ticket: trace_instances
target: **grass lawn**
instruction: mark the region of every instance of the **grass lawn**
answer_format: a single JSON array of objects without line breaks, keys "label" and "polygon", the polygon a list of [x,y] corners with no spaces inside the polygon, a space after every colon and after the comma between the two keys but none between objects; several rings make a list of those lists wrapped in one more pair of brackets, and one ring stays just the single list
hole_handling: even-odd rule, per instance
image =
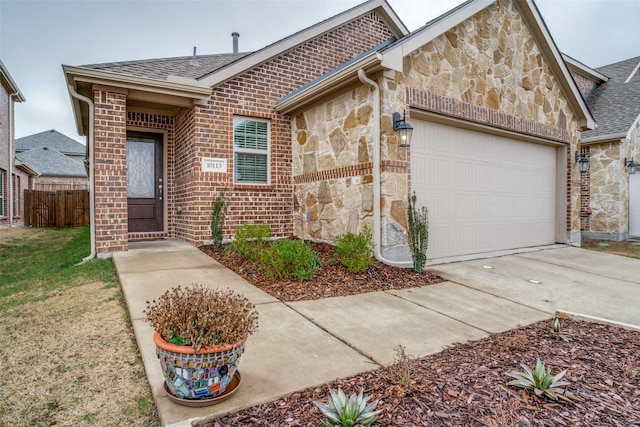
[{"label": "grass lawn", "polygon": [[112,261],[98,259],[77,265],[89,252],[89,228],[71,229],[16,228],[0,229],[0,379],[0,426],[46,426],[50,425],[97,426],[146,426],[159,424],[150,390],[131,329],[130,323]]}]

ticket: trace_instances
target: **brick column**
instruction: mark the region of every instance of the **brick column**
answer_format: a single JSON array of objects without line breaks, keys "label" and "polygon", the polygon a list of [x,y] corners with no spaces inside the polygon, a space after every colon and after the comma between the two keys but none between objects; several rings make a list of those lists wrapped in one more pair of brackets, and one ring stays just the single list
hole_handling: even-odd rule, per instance
[{"label": "brick column", "polygon": [[126,94],[101,90],[94,90],[95,118],[95,128],[94,133],[95,139],[94,162],[95,184],[95,211],[96,246],[98,254],[115,252],[128,250],[128,226],[126,172]]}]

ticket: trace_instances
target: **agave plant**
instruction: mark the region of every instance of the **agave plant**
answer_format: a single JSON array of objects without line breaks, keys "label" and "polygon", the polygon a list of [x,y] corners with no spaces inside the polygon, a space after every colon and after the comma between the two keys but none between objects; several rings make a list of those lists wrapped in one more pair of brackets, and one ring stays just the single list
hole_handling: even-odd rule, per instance
[{"label": "agave plant", "polygon": [[556,316],[553,320],[551,326],[548,331],[551,336],[556,339],[561,339],[566,342],[572,341],[573,337],[571,334],[565,333],[560,330],[560,319]]},{"label": "agave plant", "polygon": [[368,397],[364,397],[362,390],[357,396],[354,392],[348,399],[340,387],[337,392],[330,390],[330,394],[328,404],[316,401],[313,402],[322,412],[326,418],[322,423],[324,427],[346,427],[369,426],[375,421],[377,416],[381,411],[373,411],[378,403],[377,400],[367,404]]},{"label": "agave plant", "polygon": [[552,376],[549,369],[545,369],[544,364],[538,359],[534,370],[524,364],[520,364],[524,370],[520,372],[516,371],[506,373],[507,376],[515,378],[507,384],[521,388],[533,390],[536,395],[540,397],[547,397],[553,400],[560,400],[569,402],[582,400],[579,397],[562,388],[570,383],[564,381],[560,381],[567,371],[565,370],[554,376]]}]

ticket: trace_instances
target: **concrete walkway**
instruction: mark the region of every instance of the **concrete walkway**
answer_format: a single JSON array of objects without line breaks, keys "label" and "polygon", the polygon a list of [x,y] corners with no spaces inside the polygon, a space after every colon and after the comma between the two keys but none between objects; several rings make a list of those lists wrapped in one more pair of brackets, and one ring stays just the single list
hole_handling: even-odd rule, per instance
[{"label": "concrete walkway", "polygon": [[[222,415],[276,399],[302,389],[393,363],[395,345],[402,344],[410,354],[420,356],[437,352],[452,344],[481,338],[491,334],[551,318],[556,309],[582,313],[640,326],[640,261],[573,248],[555,249],[433,266],[429,269],[446,278],[448,282],[426,287],[289,303],[283,303],[258,289],[195,248],[183,242],[167,240],[147,243],[130,243],[130,251],[114,254],[114,260],[130,313],[135,334],[162,423],[168,426],[190,426],[193,421]],[[248,339],[245,353],[240,362],[243,383],[231,399],[207,408],[187,408],[175,404],[167,398],[163,388],[163,380],[152,339],[152,329],[143,318],[146,301],[156,298],[173,286],[205,283],[215,287],[229,287],[242,293],[256,305],[260,315],[260,329]]]}]

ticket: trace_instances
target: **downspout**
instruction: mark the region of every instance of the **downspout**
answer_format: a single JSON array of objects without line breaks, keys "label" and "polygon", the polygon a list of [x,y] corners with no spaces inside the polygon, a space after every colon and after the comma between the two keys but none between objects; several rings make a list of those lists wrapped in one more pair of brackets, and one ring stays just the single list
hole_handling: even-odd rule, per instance
[{"label": "downspout", "polygon": [[80,262],[83,263],[95,258],[96,254],[95,229],[95,199],[94,188],[95,184],[94,169],[94,104],[92,100],[82,95],[78,94],[72,85],[68,85],[71,96],[88,104],[89,114],[89,131],[87,136],[87,140],[89,151],[89,171],[88,169],[89,181],[90,207],[90,239],[91,253]]},{"label": "downspout", "polygon": [[398,267],[408,268],[413,266],[413,261],[391,261],[383,256],[381,250],[381,171],[380,166],[381,162],[380,147],[381,149],[380,134],[380,92],[378,84],[374,81],[367,77],[363,69],[358,69],[358,76],[361,82],[370,86],[373,88],[373,180],[374,190],[373,201],[374,221],[373,234],[375,246],[374,251],[375,258],[386,264]]},{"label": "downspout", "polygon": [[7,179],[8,181],[8,194],[9,204],[8,208],[9,212],[9,227],[13,226],[14,197],[13,180],[13,173],[15,156],[14,147],[15,143],[14,141],[15,135],[14,116],[13,111],[15,107],[14,98],[20,94],[17,91],[9,95],[8,102],[9,139],[8,162],[9,167]]}]

